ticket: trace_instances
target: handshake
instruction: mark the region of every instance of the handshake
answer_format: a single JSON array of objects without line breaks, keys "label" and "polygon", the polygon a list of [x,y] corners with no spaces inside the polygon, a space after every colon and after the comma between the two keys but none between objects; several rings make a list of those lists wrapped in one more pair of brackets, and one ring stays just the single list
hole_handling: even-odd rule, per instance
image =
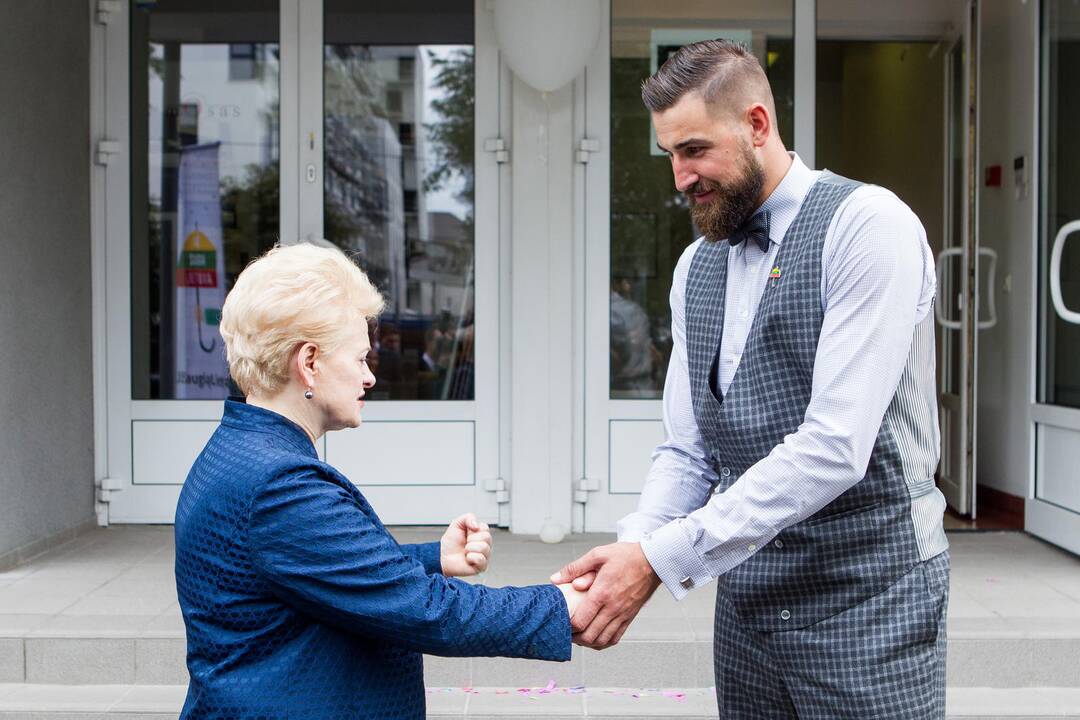
[{"label": "handshake", "polygon": [[[617,644],[642,607],[660,585],[660,580],[637,542],[617,542],[608,545],[598,546],[553,574],[549,580],[563,593],[570,615],[574,643],[595,649],[603,649]],[[490,557],[492,537],[487,525],[478,521],[474,515],[468,514],[456,519],[448,528],[441,541],[443,574],[450,576],[476,575],[486,569]]]}]

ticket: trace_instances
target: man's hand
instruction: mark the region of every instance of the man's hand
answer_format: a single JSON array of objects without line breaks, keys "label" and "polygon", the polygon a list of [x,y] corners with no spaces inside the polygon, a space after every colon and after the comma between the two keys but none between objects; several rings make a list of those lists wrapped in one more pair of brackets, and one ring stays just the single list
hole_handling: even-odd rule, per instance
[{"label": "man's hand", "polygon": [[456,518],[450,525],[440,540],[440,560],[443,574],[449,577],[460,577],[476,575],[482,572],[487,568],[491,554],[492,538],[488,525],[479,521],[474,514],[469,513]]},{"label": "man's hand", "polygon": [[603,649],[616,644],[644,604],[661,584],[638,543],[614,543],[593,549],[552,576],[552,582],[558,584],[572,581],[575,588],[580,590],[588,588],[588,594],[574,612],[571,622],[576,643],[596,649]]}]

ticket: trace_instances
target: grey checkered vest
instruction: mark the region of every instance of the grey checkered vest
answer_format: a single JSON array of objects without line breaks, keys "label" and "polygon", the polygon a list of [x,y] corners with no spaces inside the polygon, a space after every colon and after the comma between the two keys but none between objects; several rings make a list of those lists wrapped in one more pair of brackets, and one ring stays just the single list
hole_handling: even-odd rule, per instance
[{"label": "grey checkered vest", "polygon": [[[703,242],[693,257],[686,288],[686,328],[691,395],[696,422],[721,482],[716,490],[723,491],[799,427],[809,404],[816,349],[823,319],[821,296],[822,251],[828,227],[840,203],[860,184],[825,171],[811,188],[781,245],[774,264],[782,269],[779,277],[768,280],[735,375],[725,396],[719,399],[710,384],[722,336],[729,246],[728,242]],[[776,540],[718,579],[720,592],[727,593],[746,625],[761,630],[799,629],[847,609],[885,589],[921,560],[911,520],[912,503],[896,439],[887,422],[881,426],[864,479],[807,520],[782,530]]]}]

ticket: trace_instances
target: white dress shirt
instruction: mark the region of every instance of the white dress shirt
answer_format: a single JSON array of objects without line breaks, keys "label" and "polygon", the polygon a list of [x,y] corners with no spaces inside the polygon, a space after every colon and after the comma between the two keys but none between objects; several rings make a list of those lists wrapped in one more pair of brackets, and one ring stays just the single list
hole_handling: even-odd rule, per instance
[{"label": "white dress shirt", "polygon": [[[815,358],[811,398],[801,425],[722,493],[712,493],[718,481],[696,423],[691,400],[685,332],[685,288],[691,261],[703,238],[688,246],[676,266],[670,297],[673,345],[663,396],[664,442],[656,448],[637,511],[618,522],[619,541],[639,541],[654,570],[676,598],[737,566],[787,527],[806,519],[863,478],[885,413],[897,389],[917,324],[931,311],[936,287],[933,258],[921,223],[908,206],[885,188],[867,185],[856,189],[838,208],[823,243],[821,297],[824,315]],[[725,395],[735,375],[763,290],[783,239],[820,172],[808,169],[794,153],[790,170],[762,207],[770,212],[770,249],[764,254],[754,242],[742,242],[729,251],[723,333],[720,349],[717,386]]]}]

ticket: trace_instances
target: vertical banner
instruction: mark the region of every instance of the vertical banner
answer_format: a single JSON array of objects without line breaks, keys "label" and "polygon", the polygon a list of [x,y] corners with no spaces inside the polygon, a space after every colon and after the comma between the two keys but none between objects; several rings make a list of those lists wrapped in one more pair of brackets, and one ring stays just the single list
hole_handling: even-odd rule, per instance
[{"label": "vertical banner", "polygon": [[225,294],[224,253],[222,234],[218,159],[220,143],[186,146],[181,149],[178,177],[179,209],[175,288],[176,296],[176,399],[218,399],[227,396],[229,377],[223,342],[218,329]]}]

